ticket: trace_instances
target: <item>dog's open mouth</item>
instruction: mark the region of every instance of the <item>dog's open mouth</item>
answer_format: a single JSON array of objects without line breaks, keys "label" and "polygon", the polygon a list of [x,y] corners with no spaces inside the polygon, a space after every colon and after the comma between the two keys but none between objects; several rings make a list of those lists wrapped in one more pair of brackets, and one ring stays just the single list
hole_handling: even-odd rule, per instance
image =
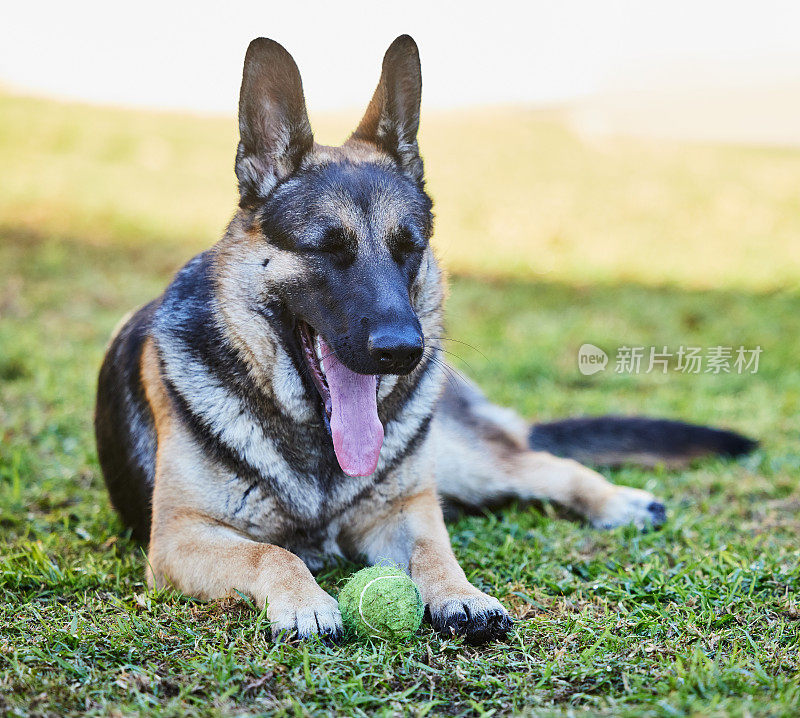
[{"label": "dog's open mouth", "polygon": [[359,374],[350,370],[341,363],[324,339],[302,320],[297,324],[303,355],[322,400],[330,425],[334,448],[339,465],[345,473],[351,476],[364,476],[372,474],[376,469],[384,435],[384,430],[377,413],[377,393],[379,376]]}]

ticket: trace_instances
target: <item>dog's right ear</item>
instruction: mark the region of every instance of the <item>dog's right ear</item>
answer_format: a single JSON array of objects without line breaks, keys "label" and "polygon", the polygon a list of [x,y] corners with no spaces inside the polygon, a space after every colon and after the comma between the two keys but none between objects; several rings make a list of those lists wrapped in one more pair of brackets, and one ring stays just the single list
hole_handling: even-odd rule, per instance
[{"label": "dog's right ear", "polygon": [[245,58],[239,105],[239,120],[240,138],[236,158],[235,169],[239,184],[241,208],[251,208],[268,195],[276,183],[296,170],[313,145],[313,136],[307,113],[300,74],[296,64],[291,56],[282,45],[270,39],[258,38],[250,43]]}]

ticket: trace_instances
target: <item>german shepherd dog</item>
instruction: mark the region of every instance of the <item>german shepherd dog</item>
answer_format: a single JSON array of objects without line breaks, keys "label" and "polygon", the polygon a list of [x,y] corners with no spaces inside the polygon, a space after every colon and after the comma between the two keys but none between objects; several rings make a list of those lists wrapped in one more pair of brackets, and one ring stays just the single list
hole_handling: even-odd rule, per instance
[{"label": "german shepherd dog", "polygon": [[665,507],[646,491],[615,485],[575,460],[601,465],[627,462],[679,464],[711,452],[737,456],[754,443],[736,434],[674,422],[614,417],[572,420],[531,427],[509,410],[494,406],[466,379],[445,380],[447,369],[440,357],[444,279],[429,244],[434,222],[417,141],[421,88],[419,54],[414,40],[402,35],[391,44],[384,58],[379,84],[358,127],[340,148],[314,143],[298,68],[286,49],[270,39],[256,38],[246,51],[239,107],[240,138],[235,163],[241,202],[222,240],[184,265],[161,297],[135,312],[114,335],[100,371],[95,422],[99,458],[112,502],[137,540],[149,544],[147,579],[151,586],[169,585],[202,600],[242,592],[266,609],[274,635],[338,637],[343,629],[336,600],[320,588],[311,573],[332,557],[342,556],[370,563],[390,561],[405,568],[418,586],[436,631],[478,643],[505,637],[513,622],[498,600],[469,584],[451,549],[440,502],[478,508],[508,500],[553,500],[583,515],[596,527],[657,526],[665,520]]}]

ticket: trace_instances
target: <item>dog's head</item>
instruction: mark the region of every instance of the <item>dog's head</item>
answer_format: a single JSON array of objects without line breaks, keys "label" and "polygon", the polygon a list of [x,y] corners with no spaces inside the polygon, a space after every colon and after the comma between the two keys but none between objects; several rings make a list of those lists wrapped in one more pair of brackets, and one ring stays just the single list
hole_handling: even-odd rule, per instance
[{"label": "dog's head", "polygon": [[297,340],[328,416],[337,456],[344,471],[355,476],[374,472],[384,431],[377,417],[377,392],[383,375],[403,375],[413,371],[423,356],[425,341],[416,299],[420,276],[429,257],[428,243],[432,230],[431,202],[424,189],[423,166],[417,142],[422,77],[417,46],[409,36],[400,36],[387,50],[378,87],[358,128],[340,148],[315,144],[306,109],[301,80],[295,61],[279,43],[263,38],[252,41],[246,54],[239,106],[240,139],[236,159],[241,209],[250,219],[250,236],[263,243],[268,280],[293,319]]}]

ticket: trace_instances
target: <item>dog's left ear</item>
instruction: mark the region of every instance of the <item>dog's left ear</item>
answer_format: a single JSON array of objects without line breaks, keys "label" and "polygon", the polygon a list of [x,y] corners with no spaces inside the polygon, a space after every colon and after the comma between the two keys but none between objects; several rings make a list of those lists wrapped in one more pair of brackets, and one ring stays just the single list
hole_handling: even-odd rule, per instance
[{"label": "dog's left ear", "polygon": [[380,80],[363,118],[350,139],[370,142],[394,158],[403,171],[420,183],[423,178],[423,163],[419,153],[417,138],[419,123],[422,79],[418,48],[414,40],[408,35],[401,35],[391,44],[384,56]]},{"label": "dog's left ear", "polygon": [[253,207],[259,198],[264,198],[276,183],[296,170],[304,157],[313,147],[313,136],[307,113],[300,74],[296,64],[286,49],[275,41],[265,38],[257,38],[250,43],[245,58],[239,105],[240,142],[238,146],[235,167],[240,189],[240,207]]}]

